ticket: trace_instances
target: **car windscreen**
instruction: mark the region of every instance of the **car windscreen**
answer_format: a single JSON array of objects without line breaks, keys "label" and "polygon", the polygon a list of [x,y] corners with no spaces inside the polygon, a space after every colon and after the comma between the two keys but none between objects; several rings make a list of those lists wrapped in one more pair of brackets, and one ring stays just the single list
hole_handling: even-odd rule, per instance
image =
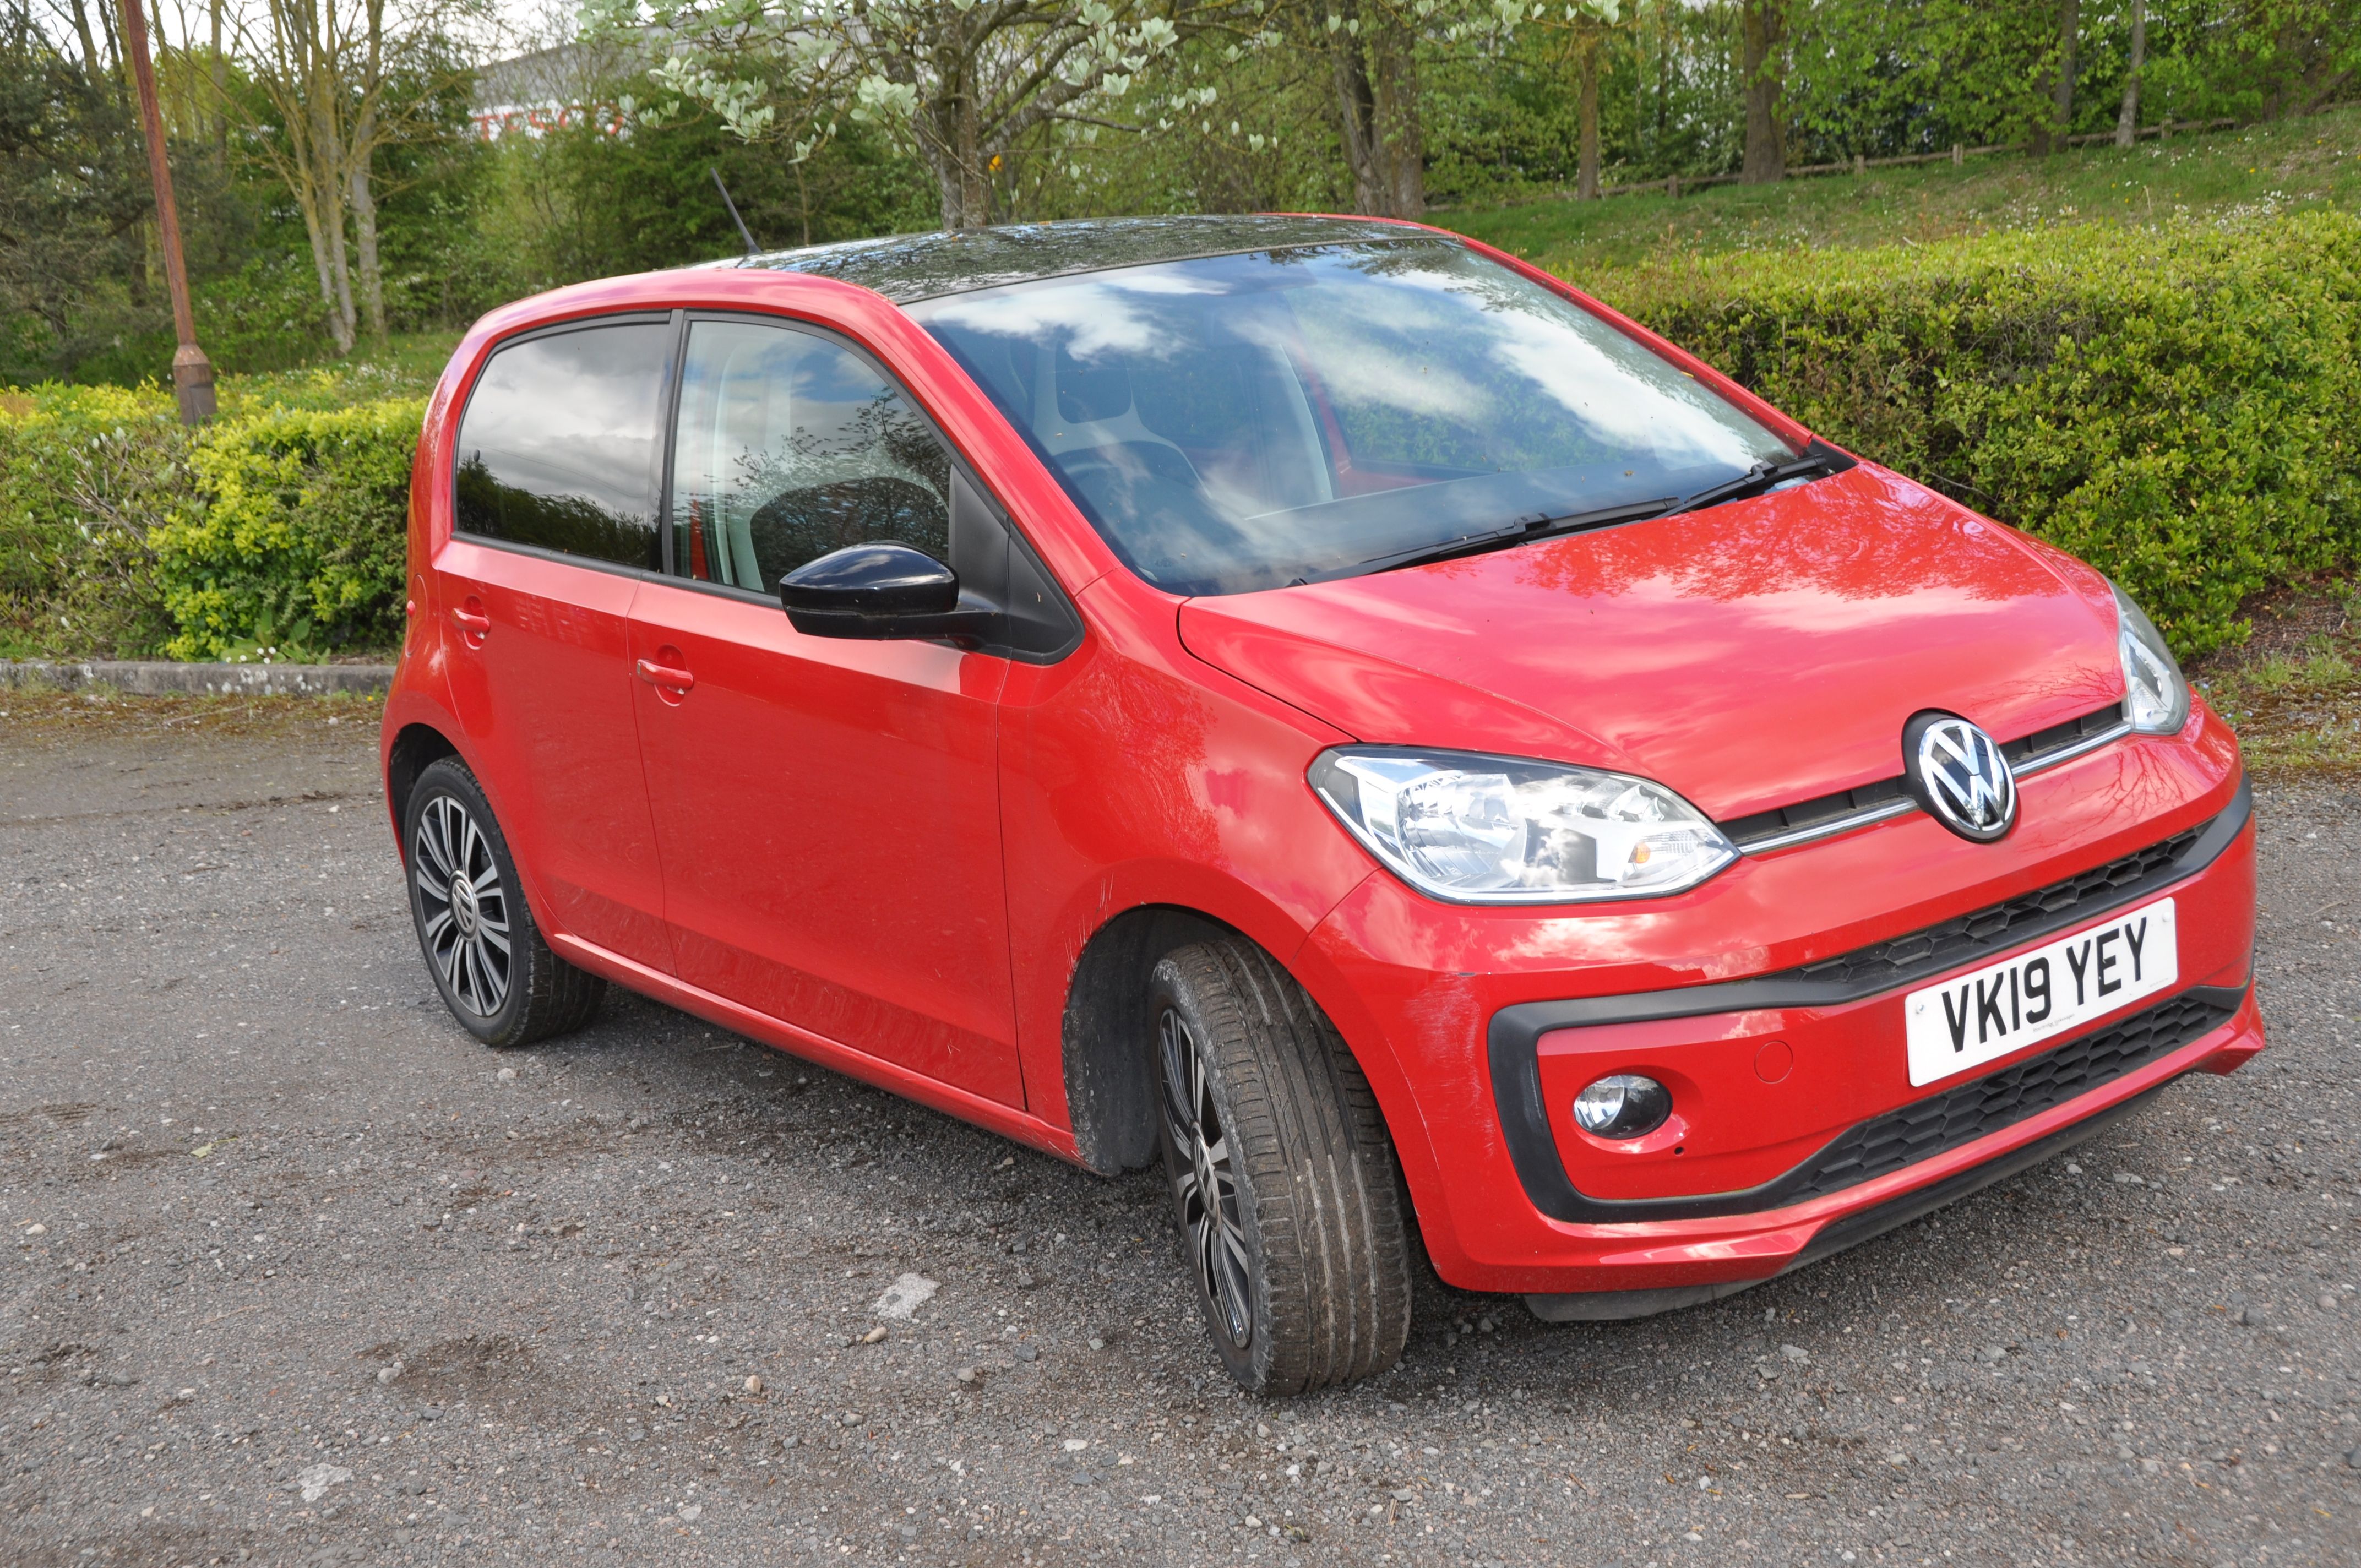
[{"label": "car windscreen", "polygon": [[1421,238],[1215,257],[1105,270],[940,297],[908,308],[986,390],[1127,566],[1176,595],[1229,594],[1373,571],[1464,538],[1688,496],[1796,455],[1769,429],[1599,317],[1451,240]]}]

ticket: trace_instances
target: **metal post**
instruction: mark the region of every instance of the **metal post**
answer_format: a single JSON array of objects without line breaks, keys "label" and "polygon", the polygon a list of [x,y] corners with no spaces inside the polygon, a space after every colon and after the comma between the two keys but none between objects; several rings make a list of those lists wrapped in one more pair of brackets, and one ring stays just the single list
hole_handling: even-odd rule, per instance
[{"label": "metal post", "polygon": [[213,366],[197,343],[163,126],[140,0],[121,0],[125,39],[136,81],[153,186],[159,240],[162,249],[178,342],[171,369],[181,419],[184,424],[200,424],[215,416],[216,403]]}]

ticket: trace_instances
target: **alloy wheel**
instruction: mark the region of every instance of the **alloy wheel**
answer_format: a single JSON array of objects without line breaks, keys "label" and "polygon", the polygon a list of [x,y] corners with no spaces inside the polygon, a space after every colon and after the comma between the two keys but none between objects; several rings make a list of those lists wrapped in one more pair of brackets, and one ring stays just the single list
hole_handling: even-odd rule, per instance
[{"label": "alloy wheel", "polygon": [[416,831],[411,864],[421,898],[422,931],[429,957],[454,1001],[478,1017],[489,1019],[499,1013],[510,990],[512,957],[505,889],[489,839],[463,802],[448,795],[438,795],[424,805]]},{"label": "alloy wheel", "polygon": [[1244,1348],[1253,1336],[1249,1258],[1241,1220],[1233,1151],[1216,1108],[1204,1057],[1188,1025],[1174,1009],[1166,1008],[1158,1025],[1163,1106],[1182,1226],[1202,1289],[1235,1347]]}]

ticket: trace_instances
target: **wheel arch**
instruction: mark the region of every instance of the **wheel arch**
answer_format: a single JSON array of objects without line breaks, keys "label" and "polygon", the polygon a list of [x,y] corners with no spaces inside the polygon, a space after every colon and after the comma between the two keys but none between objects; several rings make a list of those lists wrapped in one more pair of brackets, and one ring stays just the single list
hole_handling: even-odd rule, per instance
[{"label": "wheel arch", "polygon": [[433,762],[444,757],[460,755],[459,748],[435,727],[414,721],[400,729],[387,747],[386,766],[387,800],[399,850],[406,864],[409,850],[403,832],[408,799],[421,774]]},{"label": "wheel arch", "polygon": [[1149,1164],[1157,1154],[1156,1069],[1148,1045],[1151,1036],[1148,981],[1157,960],[1175,948],[1213,937],[1247,937],[1232,925],[1179,905],[1145,905],[1124,910],[1099,926],[1082,947],[1069,981],[1061,1027],[1061,1053],[1068,1113],[1079,1163],[1098,1175],[1112,1175]]}]

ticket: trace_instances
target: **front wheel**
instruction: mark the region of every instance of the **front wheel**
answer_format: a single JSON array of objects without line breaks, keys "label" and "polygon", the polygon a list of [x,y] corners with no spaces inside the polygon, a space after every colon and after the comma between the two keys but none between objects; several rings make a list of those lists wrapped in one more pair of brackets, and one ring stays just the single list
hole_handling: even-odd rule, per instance
[{"label": "front wheel", "polygon": [[423,953],[449,1011],[477,1038],[494,1047],[520,1046],[580,1028],[595,1016],[606,981],[562,960],[547,945],[520,889],[515,866],[500,828],[476,779],[456,758],[444,758],[423,770],[406,802],[405,844],[410,900]]},{"label": "front wheel", "polygon": [[1365,1077],[1318,1006],[1271,957],[1243,938],[1227,938],[1181,948],[1158,962],[1151,980],[1159,1088],[1160,1141],[1194,1287],[1216,1351],[1233,1379],[1252,1393],[1288,1394],[1357,1379],[1390,1368],[1406,1344],[1412,1296],[1402,1190],[1390,1142]]}]

